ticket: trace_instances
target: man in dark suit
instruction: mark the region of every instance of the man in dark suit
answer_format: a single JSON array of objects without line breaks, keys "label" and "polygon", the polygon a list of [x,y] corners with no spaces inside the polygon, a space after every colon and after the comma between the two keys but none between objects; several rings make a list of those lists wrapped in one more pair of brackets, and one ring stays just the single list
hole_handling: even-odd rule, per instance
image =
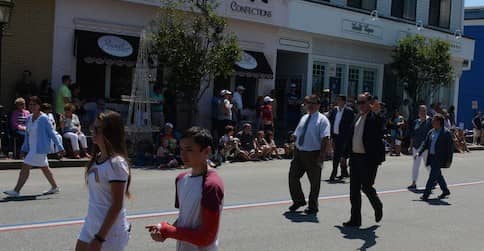
[{"label": "man in dark suit", "polygon": [[376,177],[378,167],[385,159],[385,149],[383,141],[384,132],[382,119],[380,115],[380,102],[374,101],[369,93],[363,93],[358,96],[358,103],[359,113],[354,121],[350,130],[350,139],[346,151],[350,153],[350,188],[351,216],[350,220],[344,223],[343,226],[348,227],[357,227],[361,226],[361,190],[365,193],[375,211],[375,219],[378,223],[382,218],[383,214],[382,210],[383,206],[373,185]]},{"label": "man in dark suit", "polygon": [[349,140],[351,125],[353,123],[355,115],[353,111],[350,107],[346,106],[346,96],[341,95],[337,97],[336,102],[337,106],[330,112],[329,117],[330,123],[331,123],[333,147],[334,152],[333,157],[333,169],[330,177],[330,181],[335,181],[337,173],[338,165],[341,164],[341,175],[339,178],[344,178],[349,177],[347,168],[346,164],[346,160],[347,156],[344,154],[346,146]]},{"label": "man in dark suit", "polygon": [[427,137],[419,150],[419,156],[426,150],[429,150],[429,154],[426,165],[431,167],[430,174],[426,185],[425,192],[420,198],[425,201],[428,200],[430,194],[433,186],[437,182],[442,190],[442,194],[437,198],[441,199],[446,198],[450,193],[445,180],[441,172],[441,168],[449,168],[452,162],[454,148],[451,132],[444,127],[444,117],[440,114],[435,114],[432,120],[432,125],[433,129],[428,133]]}]

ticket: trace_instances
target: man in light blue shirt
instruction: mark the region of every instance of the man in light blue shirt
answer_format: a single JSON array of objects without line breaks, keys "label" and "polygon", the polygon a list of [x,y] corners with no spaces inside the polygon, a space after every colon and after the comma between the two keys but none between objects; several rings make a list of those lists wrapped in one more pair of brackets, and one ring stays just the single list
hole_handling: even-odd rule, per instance
[{"label": "man in light blue shirt", "polygon": [[308,113],[301,118],[293,135],[296,139],[296,148],[293,160],[291,161],[289,173],[289,188],[293,204],[288,208],[292,213],[300,207],[307,205],[300,181],[301,178],[306,172],[310,183],[309,206],[303,211],[307,214],[316,214],[318,211],[318,199],[320,190],[322,163],[325,159],[331,131],[329,121],[324,115],[319,112],[320,106],[320,101],[318,95],[312,95],[305,98],[305,103]]}]

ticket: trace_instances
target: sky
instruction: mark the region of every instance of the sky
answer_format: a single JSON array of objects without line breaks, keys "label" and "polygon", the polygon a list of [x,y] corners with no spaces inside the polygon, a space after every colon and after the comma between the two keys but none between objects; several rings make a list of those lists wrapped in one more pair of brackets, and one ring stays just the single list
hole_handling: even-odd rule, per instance
[{"label": "sky", "polygon": [[465,5],[466,7],[473,6],[484,6],[484,0],[465,0]]}]

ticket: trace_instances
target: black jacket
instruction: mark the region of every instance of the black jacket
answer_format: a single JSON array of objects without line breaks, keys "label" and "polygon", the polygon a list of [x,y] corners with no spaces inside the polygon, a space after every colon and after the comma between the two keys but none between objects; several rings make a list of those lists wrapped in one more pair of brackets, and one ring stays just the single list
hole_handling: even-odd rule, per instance
[{"label": "black jacket", "polygon": [[[435,154],[434,161],[437,161],[440,168],[449,168],[452,162],[453,158],[454,146],[451,133],[448,129],[442,128],[435,145]],[[421,147],[419,149],[419,154],[422,154],[425,150],[429,150],[429,156],[430,154],[431,140],[432,142],[431,136],[435,129],[432,129],[427,135],[427,136]],[[425,165],[430,166],[431,157],[428,157]]]},{"label": "black jacket", "polygon": [[[343,112],[339,127],[339,135],[343,135],[346,139],[350,133],[351,126],[354,120],[355,115],[354,114],[353,110],[349,107],[345,106],[343,109]],[[331,124],[331,135],[333,135],[334,130],[334,126],[338,110],[339,109],[335,108],[330,112],[329,116],[329,120]]]},{"label": "black jacket", "polygon": [[[365,155],[367,162],[377,166],[385,161],[385,146],[383,141],[384,133],[384,127],[383,118],[375,113],[370,111],[367,116],[365,121],[363,137],[363,142],[365,150]],[[350,133],[346,150],[350,157],[350,165],[353,146],[353,138],[355,125],[360,115],[358,115],[351,124]]]}]

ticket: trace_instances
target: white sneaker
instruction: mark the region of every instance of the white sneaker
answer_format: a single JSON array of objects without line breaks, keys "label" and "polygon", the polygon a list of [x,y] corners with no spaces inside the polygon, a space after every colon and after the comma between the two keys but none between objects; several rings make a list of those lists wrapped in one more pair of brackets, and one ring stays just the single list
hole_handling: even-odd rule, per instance
[{"label": "white sneaker", "polygon": [[54,188],[49,189],[51,190],[45,191],[41,194],[46,195],[55,194],[60,192],[60,188],[58,187]]},{"label": "white sneaker", "polygon": [[20,193],[14,190],[10,190],[2,192],[10,197],[16,197],[20,196]]}]

